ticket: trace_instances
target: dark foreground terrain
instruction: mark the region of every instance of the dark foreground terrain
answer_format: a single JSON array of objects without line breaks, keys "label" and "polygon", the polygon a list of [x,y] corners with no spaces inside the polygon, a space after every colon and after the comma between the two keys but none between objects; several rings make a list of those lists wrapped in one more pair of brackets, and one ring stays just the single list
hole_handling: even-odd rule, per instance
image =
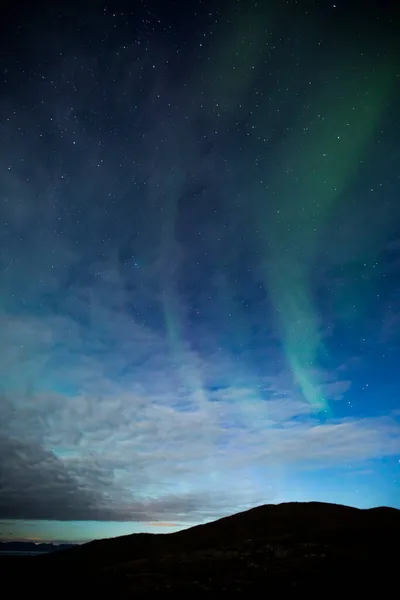
[{"label": "dark foreground terrain", "polygon": [[392,597],[393,590],[398,589],[400,573],[400,511],[387,507],[363,510],[337,505],[317,503],[289,503],[278,505],[266,505],[210,523],[172,534],[139,534],[92,542],[75,548],[37,557],[19,558],[2,557],[0,561],[2,587],[10,585],[14,598],[26,593],[34,593],[43,598],[99,596],[114,598],[164,598],[184,592],[199,596],[215,597],[248,594],[252,597],[267,598],[273,593],[287,593],[290,598],[300,593],[332,595],[340,593],[346,597],[352,593]]}]

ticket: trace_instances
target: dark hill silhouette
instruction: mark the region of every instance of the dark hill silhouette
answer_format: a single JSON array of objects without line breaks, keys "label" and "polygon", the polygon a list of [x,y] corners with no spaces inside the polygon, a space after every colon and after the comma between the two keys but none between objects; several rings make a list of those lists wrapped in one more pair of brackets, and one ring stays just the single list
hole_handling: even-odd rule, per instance
[{"label": "dark hill silhouette", "polygon": [[385,507],[363,510],[340,505],[311,502],[262,506],[179,532],[167,534],[136,534],[110,539],[94,541],[74,548],[30,559],[23,568],[32,589],[34,581],[43,581],[50,573],[71,590],[85,589],[90,593],[108,594],[115,598],[133,597],[138,598],[153,597],[158,594],[187,592],[199,594],[233,594],[242,593],[264,596],[266,590],[280,592],[344,592],[376,589],[381,594],[396,582],[399,561],[400,511]]}]

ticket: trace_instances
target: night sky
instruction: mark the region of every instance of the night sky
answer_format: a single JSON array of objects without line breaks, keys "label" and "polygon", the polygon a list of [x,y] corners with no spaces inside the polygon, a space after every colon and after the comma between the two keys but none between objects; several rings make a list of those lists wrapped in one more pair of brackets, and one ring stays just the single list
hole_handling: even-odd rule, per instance
[{"label": "night sky", "polygon": [[320,500],[364,507],[387,505],[400,508],[400,118],[400,57],[399,22],[384,4],[324,1],[157,1],[94,3],[76,9],[7,3],[1,15],[0,78],[0,527],[1,539],[79,541],[143,531],[170,532],[269,502]]}]

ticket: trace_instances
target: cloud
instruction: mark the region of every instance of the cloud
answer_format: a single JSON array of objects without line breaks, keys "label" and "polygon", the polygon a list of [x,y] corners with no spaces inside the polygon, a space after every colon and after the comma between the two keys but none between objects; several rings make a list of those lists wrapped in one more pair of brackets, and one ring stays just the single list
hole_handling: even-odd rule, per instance
[{"label": "cloud", "polygon": [[[23,443],[1,436],[0,441],[0,449],[2,457],[0,469],[0,513],[4,519],[56,519],[64,513],[66,519],[77,520],[81,519],[96,508],[95,496],[92,492],[82,486],[78,482],[58,459],[54,455],[33,444]],[[110,511],[98,512],[101,519],[108,518]],[[90,479],[90,472],[85,473]]]},{"label": "cloud", "polygon": [[[396,416],[381,418],[321,418],[298,394],[285,373],[269,373],[262,386],[239,386],[235,381],[235,369],[226,356],[221,363],[232,379],[232,386],[211,388],[202,384],[217,365],[188,350],[181,352],[181,364],[173,366],[165,340],[155,333],[134,323],[126,314],[109,312],[105,320],[99,306],[93,305],[93,327],[98,336],[96,345],[78,321],[54,315],[44,318],[2,315],[1,324],[4,334],[1,351],[7,360],[0,373],[8,385],[0,403],[0,450],[2,457],[0,495],[0,518],[27,519],[199,522],[275,499],[273,475],[268,485],[254,474],[256,470],[328,468],[397,454],[400,429]],[[332,381],[333,373],[325,376],[334,398],[346,391],[349,381]]]}]

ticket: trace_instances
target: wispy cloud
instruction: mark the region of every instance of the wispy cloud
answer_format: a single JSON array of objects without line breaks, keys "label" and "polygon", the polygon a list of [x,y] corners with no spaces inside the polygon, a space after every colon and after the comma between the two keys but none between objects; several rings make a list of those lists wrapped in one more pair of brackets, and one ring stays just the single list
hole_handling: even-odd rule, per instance
[{"label": "wispy cloud", "polygon": [[[264,378],[264,386],[240,387],[235,383],[234,365],[225,374],[232,378],[232,386],[211,388],[203,385],[208,369],[214,373],[215,365],[188,351],[181,354],[181,364],[173,366],[165,339],[133,322],[127,315],[114,314],[109,310],[108,319],[96,321],[96,345],[85,333],[85,327],[65,317],[42,318],[2,315],[1,323],[4,334],[1,351],[6,358],[1,375],[8,384],[0,406],[1,475],[0,512],[2,518],[77,520],[188,521],[195,522],[229,513],[238,508],[273,500],[274,494],[253,475],[256,468],[273,469],[278,467],[317,468],[356,463],[397,453],[400,428],[395,415],[379,419],[357,418],[338,419],[327,417],[323,421],[297,393],[284,373],[270,374]],[[333,381],[330,373],[328,385],[333,399],[344,393],[350,382]],[[93,320],[101,316],[100,308],[94,305]],[[239,490],[234,484],[239,476],[242,482]],[[192,379],[181,375],[196,371]],[[225,359],[220,363],[225,370],[229,364]]]}]

